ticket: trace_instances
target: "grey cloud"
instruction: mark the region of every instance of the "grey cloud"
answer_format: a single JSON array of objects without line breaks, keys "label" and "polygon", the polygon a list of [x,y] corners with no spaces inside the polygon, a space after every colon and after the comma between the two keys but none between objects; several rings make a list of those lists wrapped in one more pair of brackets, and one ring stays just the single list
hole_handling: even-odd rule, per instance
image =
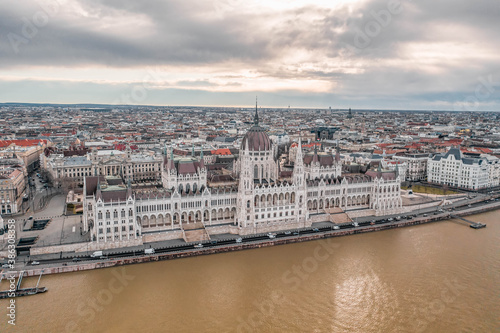
[{"label": "grey cloud", "polygon": [[[500,60],[486,59],[471,46],[479,44],[500,52],[500,2],[493,0],[476,2],[447,0],[437,2],[429,0],[412,1],[402,0],[402,13],[393,16],[388,24],[362,48],[355,46],[355,37],[371,23],[376,22],[372,13],[387,9],[389,0],[371,0],[350,11],[348,6],[334,10],[321,8],[312,4],[298,9],[260,14],[242,13],[235,7],[224,18],[216,15],[217,6],[211,1],[184,1],[82,0],[79,4],[89,12],[89,17],[67,17],[62,10],[50,19],[28,43],[19,45],[20,52],[15,54],[7,37],[9,33],[21,34],[24,18],[31,19],[41,8],[33,1],[0,3],[0,69],[23,68],[40,65],[69,66],[145,67],[158,65],[209,66],[230,63],[240,64],[255,71],[258,75],[280,79],[330,80],[336,84],[332,94],[303,94],[299,91],[268,94],[278,105],[287,99],[300,102],[307,100],[328,104],[330,99],[339,103],[352,101],[363,105],[369,101],[391,105],[417,102],[448,103],[461,100],[476,88],[478,77],[487,75],[500,73]],[[385,64],[393,59],[405,60],[402,51],[407,44],[417,42],[422,44],[447,42],[471,45],[470,52],[456,63],[446,62],[440,64],[438,73],[427,72],[417,64],[401,68],[396,63],[391,67]],[[134,27],[135,22],[130,22],[131,33],[126,35],[109,27],[98,30],[92,25],[108,18],[118,21],[123,20],[131,14],[140,15],[147,21],[148,28]],[[305,50],[314,54],[309,61],[324,69],[301,71],[282,62],[282,57]],[[177,84],[200,89],[172,90],[183,96],[189,91],[208,103],[221,93],[202,92],[215,83],[205,80],[195,81],[185,80]],[[339,61],[354,63],[361,62],[368,64],[358,74],[348,74],[335,63]],[[219,76],[215,77],[229,79],[228,87],[241,85],[239,76]],[[26,83],[30,89],[48,91],[44,83],[32,81]],[[229,93],[227,100],[234,105],[234,96],[245,97],[247,93]],[[89,92],[97,86],[83,85]],[[272,26],[266,24],[271,21],[278,21]],[[8,99],[5,93],[1,99]]]}]

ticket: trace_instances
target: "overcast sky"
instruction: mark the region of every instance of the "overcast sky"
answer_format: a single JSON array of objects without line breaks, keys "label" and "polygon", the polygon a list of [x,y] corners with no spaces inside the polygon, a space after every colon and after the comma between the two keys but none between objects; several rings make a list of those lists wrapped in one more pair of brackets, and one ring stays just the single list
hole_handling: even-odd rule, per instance
[{"label": "overcast sky", "polygon": [[0,2],[0,102],[22,102],[250,106],[258,94],[261,106],[276,107],[362,108],[371,109],[500,110],[500,0],[428,0],[409,1],[381,0],[364,1],[346,0],[268,0],[264,1],[238,0],[143,0],[26,0]]}]

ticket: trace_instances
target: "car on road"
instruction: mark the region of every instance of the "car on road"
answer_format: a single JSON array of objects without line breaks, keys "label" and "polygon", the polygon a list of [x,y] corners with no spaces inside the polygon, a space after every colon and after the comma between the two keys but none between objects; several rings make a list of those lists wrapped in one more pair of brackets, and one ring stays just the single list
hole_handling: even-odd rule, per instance
[{"label": "car on road", "polygon": [[236,243],[242,243],[242,238],[240,237],[236,239]]},{"label": "car on road", "polygon": [[194,245],[194,248],[203,248],[203,244],[199,243],[200,244]]},{"label": "car on road", "polygon": [[333,227],[334,230],[338,230],[341,228],[337,225],[336,225],[334,226]]},{"label": "car on road", "polygon": [[38,265],[41,264],[37,261],[32,261],[31,265]]},{"label": "car on road", "polygon": [[276,235],[272,233],[268,233],[267,236],[271,239],[277,238],[276,237]]},{"label": "car on road", "polygon": [[293,235],[300,235],[300,232],[299,231],[295,231],[294,233],[293,231]]},{"label": "car on road", "polygon": [[359,224],[356,222],[354,222],[353,224],[352,222],[352,226],[357,227],[359,227]]},{"label": "car on road", "polygon": [[8,264],[4,264],[3,263],[2,268],[9,268],[12,266]]},{"label": "car on road", "polygon": [[290,235],[293,233],[291,231],[287,231],[283,233],[286,235]]},{"label": "car on road", "polygon": [[211,239],[210,244],[214,245],[217,244],[217,240],[212,240]]},{"label": "car on road", "polygon": [[392,222],[394,220],[392,217],[390,218],[387,219],[388,222]]},{"label": "car on road", "polygon": [[317,228],[313,228],[313,230],[312,228],[313,232],[317,232],[321,231]]}]

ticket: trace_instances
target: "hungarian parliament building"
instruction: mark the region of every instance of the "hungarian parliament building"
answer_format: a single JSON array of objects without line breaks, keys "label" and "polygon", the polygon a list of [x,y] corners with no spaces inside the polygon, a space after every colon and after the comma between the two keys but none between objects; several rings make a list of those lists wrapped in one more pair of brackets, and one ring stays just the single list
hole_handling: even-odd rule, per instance
[{"label": "hungarian parliament building", "polygon": [[119,247],[173,239],[183,239],[189,242],[208,240],[211,235],[223,234],[246,235],[311,227],[316,222],[336,222],[334,217],[347,211],[370,211],[369,215],[384,215],[401,211],[400,177],[397,169],[390,172],[380,168],[363,173],[342,173],[342,165],[338,149],[335,153],[315,150],[304,153],[300,140],[294,155],[293,171],[280,169],[277,144],[271,141],[265,129],[259,125],[258,113],[256,108],[253,125],[243,138],[237,159],[233,163],[233,170],[229,172],[219,172],[215,178],[212,174],[214,168],[205,162],[202,151],[200,156],[175,156],[173,147],[165,148],[161,165],[162,185],[145,189],[134,188],[131,177],[98,175],[84,177],[84,229],[91,232],[91,242],[103,248]]}]

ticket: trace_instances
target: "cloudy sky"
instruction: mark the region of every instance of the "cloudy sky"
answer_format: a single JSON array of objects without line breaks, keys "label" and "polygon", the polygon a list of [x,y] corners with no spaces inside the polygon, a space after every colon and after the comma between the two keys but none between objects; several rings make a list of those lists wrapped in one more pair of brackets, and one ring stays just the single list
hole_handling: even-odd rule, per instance
[{"label": "cloudy sky", "polygon": [[0,1],[0,102],[22,102],[250,106],[258,94],[261,105],[272,107],[296,107],[390,109],[477,110],[500,110],[500,0],[467,1],[463,0],[334,0],[265,0],[258,1],[244,0],[33,0]]}]

